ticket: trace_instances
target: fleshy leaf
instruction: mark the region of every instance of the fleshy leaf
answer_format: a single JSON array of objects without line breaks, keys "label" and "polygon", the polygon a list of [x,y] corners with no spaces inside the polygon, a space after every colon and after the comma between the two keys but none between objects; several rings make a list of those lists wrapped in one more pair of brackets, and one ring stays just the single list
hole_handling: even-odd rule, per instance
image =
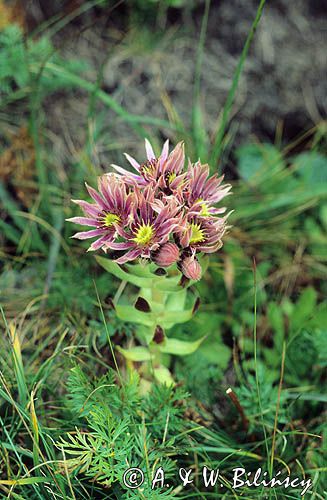
[{"label": "fleshy leaf", "polygon": [[118,317],[119,318],[125,321],[132,322],[143,325],[148,326],[153,326],[155,321],[152,313],[145,313],[134,308],[134,307],[127,305],[121,305],[117,304],[115,309]]},{"label": "fleshy leaf", "polygon": [[154,369],[154,375],[157,381],[163,384],[170,385],[174,385],[175,383],[169,370],[169,369],[162,365]]},{"label": "fleshy leaf", "polygon": [[95,256],[97,261],[104,269],[118,278],[141,288],[150,288],[152,285],[152,278],[144,278],[139,276],[133,275],[129,272],[125,272],[118,264],[109,259],[99,256]]},{"label": "fleshy leaf", "polygon": [[193,314],[193,306],[192,309],[185,310],[181,311],[166,311],[160,315],[160,324],[168,329],[169,328],[170,328],[175,324],[183,323],[188,321],[192,318]]},{"label": "fleshy leaf", "polygon": [[182,356],[191,354],[197,350],[206,337],[205,335],[199,339],[195,341],[190,342],[177,339],[170,338],[166,338],[165,342],[159,345],[159,350],[164,353],[178,355]]},{"label": "fleshy leaf", "polygon": [[170,311],[183,311],[185,306],[186,298],[186,292],[187,292],[184,288],[177,293],[172,294],[172,292],[168,297],[168,299],[166,305],[166,309]]},{"label": "fleshy leaf", "polygon": [[146,347],[141,346],[137,346],[126,349],[117,346],[117,350],[127,359],[131,361],[137,362],[150,361],[153,357],[150,352]]}]

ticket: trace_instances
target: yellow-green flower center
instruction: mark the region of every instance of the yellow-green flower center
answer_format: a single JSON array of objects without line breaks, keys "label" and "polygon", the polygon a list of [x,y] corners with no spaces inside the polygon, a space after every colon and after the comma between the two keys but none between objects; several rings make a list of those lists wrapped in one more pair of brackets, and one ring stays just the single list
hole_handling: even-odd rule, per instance
[{"label": "yellow-green flower center", "polygon": [[146,224],[143,223],[137,230],[133,239],[139,246],[144,246],[148,244],[151,240],[153,236],[154,232],[153,227],[150,223]]},{"label": "yellow-green flower center", "polygon": [[201,207],[200,215],[206,217],[211,215],[208,209],[206,202],[202,199],[201,198],[197,200],[198,204],[199,202]]},{"label": "yellow-green flower center", "polygon": [[168,182],[169,184],[172,183],[177,176],[178,175],[174,172],[172,172],[168,174]]},{"label": "yellow-green flower center", "polygon": [[190,225],[191,231],[191,235],[189,243],[192,244],[200,243],[201,242],[205,240],[205,236],[203,228],[202,230],[200,224],[192,223]]},{"label": "yellow-green flower center", "polygon": [[110,213],[106,213],[102,216],[101,221],[103,225],[103,226],[108,227],[108,228],[113,226],[114,223],[116,223],[120,222],[121,218],[118,215]]},{"label": "yellow-green flower center", "polygon": [[152,175],[155,171],[157,164],[157,159],[153,159],[147,161],[140,166],[140,171],[143,176],[145,176]]}]

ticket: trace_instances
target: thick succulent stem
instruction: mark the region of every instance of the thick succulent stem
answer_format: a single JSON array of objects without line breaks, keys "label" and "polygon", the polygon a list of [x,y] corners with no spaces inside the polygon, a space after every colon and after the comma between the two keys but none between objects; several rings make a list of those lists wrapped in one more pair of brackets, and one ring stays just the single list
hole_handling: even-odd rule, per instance
[{"label": "thick succulent stem", "polygon": [[[180,276],[176,271],[167,276],[157,276],[156,271],[156,266],[150,265],[137,265],[121,267],[108,259],[97,257],[97,261],[110,273],[138,288],[137,300],[133,304],[126,304],[126,300],[119,300],[115,305],[116,314],[120,319],[134,323],[136,338],[142,343],[126,349],[120,346],[116,346],[127,360],[133,362],[143,362],[142,371],[147,376],[152,376],[164,383],[173,383],[168,367],[170,354],[182,356],[190,354],[198,348],[205,337],[191,341],[177,339],[172,337],[173,327],[177,324],[187,322],[193,317],[198,299],[194,291],[192,293],[182,286]],[[187,285],[193,283],[188,281]]]}]

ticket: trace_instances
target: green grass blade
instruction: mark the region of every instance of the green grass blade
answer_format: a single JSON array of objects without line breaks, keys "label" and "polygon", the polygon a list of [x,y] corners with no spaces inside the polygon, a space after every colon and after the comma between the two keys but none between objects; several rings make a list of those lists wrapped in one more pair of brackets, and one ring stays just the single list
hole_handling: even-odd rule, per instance
[{"label": "green grass blade", "polygon": [[208,141],[208,137],[203,122],[203,114],[201,108],[200,95],[201,79],[201,72],[203,60],[204,48],[211,0],[206,0],[204,13],[202,21],[200,36],[197,53],[197,57],[195,71],[195,77],[193,93],[192,122],[192,133],[194,141],[195,153],[197,158],[203,159],[206,155]]},{"label": "green grass blade", "polygon": [[262,13],[266,0],[261,0],[257,10],[255,18],[248,35],[243,49],[238,63],[236,68],[231,87],[228,94],[224,108],[220,127],[219,127],[210,156],[210,165],[215,168],[222,152],[223,140],[233,102],[245,61],[253,38],[257,27],[260,21]]}]

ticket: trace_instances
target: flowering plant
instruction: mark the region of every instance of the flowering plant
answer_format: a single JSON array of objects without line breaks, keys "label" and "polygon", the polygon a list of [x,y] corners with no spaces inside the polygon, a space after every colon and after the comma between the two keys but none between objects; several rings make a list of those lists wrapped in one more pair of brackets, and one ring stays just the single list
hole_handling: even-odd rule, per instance
[{"label": "flowering plant", "polygon": [[67,220],[93,229],[76,233],[73,237],[81,240],[96,238],[87,251],[103,250],[109,258],[97,256],[97,261],[108,271],[117,277],[138,287],[139,291],[134,307],[121,303],[116,305],[116,313],[121,318],[139,325],[138,338],[146,347],[138,345],[128,349],[118,348],[130,361],[143,361],[152,360],[154,375],[161,380],[171,381],[168,369],[163,365],[159,353],[189,354],[195,350],[203,339],[193,342],[182,341],[166,336],[165,331],[171,329],[175,324],[187,321],[191,318],[199,301],[195,294],[187,294],[188,287],[202,276],[202,266],[206,264],[204,256],[217,251],[222,245],[222,239],[227,227],[224,207],[218,208],[214,206],[228,194],[231,186],[222,184],[223,177],[209,176],[209,166],[197,162],[193,165],[189,160],[185,169],[184,145],[181,141],[169,155],[169,141],[164,144],[160,156],[156,157],[150,143],[146,139],[145,144],[147,160],[141,164],[129,155],[125,155],[135,172],[131,172],[113,164],[114,171],[98,178],[98,190],[86,185],[93,204],[83,200],[73,200],[84,212],[84,217],[74,217]]}]

